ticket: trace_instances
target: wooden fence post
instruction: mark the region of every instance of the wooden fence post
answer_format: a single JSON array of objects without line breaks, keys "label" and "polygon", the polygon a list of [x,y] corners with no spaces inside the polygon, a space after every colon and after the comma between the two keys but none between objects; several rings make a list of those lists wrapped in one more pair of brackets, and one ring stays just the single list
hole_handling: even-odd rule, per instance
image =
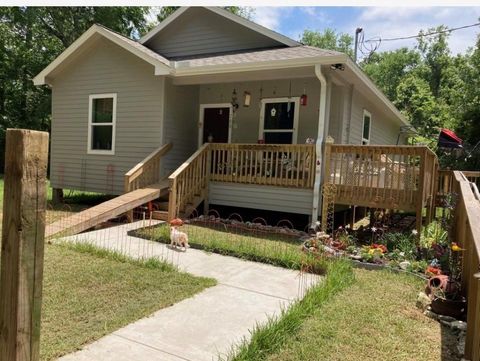
[{"label": "wooden fence post", "polygon": [[2,244],[0,286],[0,361],[39,361],[40,322],[42,295],[46,197],[46,179],[48,155],[48,133],[17,129],[8,129],[6,135]]}]

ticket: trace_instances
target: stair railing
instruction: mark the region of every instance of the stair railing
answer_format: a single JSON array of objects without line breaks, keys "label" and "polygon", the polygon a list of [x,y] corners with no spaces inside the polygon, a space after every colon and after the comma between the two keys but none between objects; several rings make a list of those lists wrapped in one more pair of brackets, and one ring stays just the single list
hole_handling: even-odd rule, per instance
[{"label": "stair railing", "polygon": [[161,146],[148,155],[147,157],[137,164],[124,175],[124,192],[126,193],[156,183],[160,181],[160,165],[161,159],[172,147],[172,143],[168,143]]},{"label": "stair railing", "polygon": [[186,161],[169,176],[169,184],[170,192],[169,196],[168,219],[170,220],[180,216],[186,216],[185,213],[189,204],[193,204],[196,197],[198,197],[208,204],[208,187],[211,165],[211,159],[210,144],[206,143],[201,147]]}]

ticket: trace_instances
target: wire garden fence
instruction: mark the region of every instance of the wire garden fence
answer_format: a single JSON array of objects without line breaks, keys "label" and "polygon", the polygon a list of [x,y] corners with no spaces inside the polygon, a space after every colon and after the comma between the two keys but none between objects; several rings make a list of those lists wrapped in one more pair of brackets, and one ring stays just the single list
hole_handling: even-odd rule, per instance
[{"label": "wire garden fence", "polygon": [[[207,215],[198,215],[194,213],[190,218],[181,220],[182,225],[177,227],[179,231],[186,233],[188,237],[189,248],[226,256],[232,256],[248,261],[259,262],[298,271],[298,296],[303,296],[309,285],[325,273],[328,260],[324,252],[318,252],[309,244],[316,233],[313,229],[296,230],[290,220],[284,219],[273,225],[269,225],[264,219],[259,217],[246,221],[236,212],[223,219],[216,210],[212,209]],[[128,223],[126,216],[121,216],[97,225],[82,233],[72,234],[68,227],[69,218],[74,212],[71,206],[65,205],[48,211],[47,223],[54,222],[63,231],[55,235],[49,242],[67,242],[86,245],[110,251],[123,256],[145,260],[154,258],[171,264],[181,269],[183,256],[191,251],[183,247],[170,246],[170,225],[166,222],[154,219],[152,208],[147,206],[136,208],[133,213],[134,222]]]}]

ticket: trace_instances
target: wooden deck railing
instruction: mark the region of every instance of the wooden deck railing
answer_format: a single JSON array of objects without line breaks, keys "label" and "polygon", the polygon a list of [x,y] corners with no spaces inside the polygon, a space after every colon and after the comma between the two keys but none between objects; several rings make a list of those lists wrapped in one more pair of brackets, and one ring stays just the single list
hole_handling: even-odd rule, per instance
[{"label": "wooden deck railing", "polygon": [[333,197],[335,203],[349,205],[357,205],[375,208],[397,209],[416,212],[419,217],[417,217],[417,229],[421,227],[421,213],[423,208],[427,206],[427,219],[431,219],[433,208],[433,197],[438,161],[436,156],[428,147],[418,146],[385,146],[339,145],[327,143],[325,149],[325,173],[324,184],[335,184]]},{"label": "wooden deck railing", "polygon": [[169,177],[170,184],[169,219],[185,215],[188,207],[195,208],[200,199],[204,201],[208,209],[208,181],[214,181],[289,187],[313,188],[314,176],[315,149],[313,145],[277,145],[206,143],[173,173]]},{"label": "wooden deck railing", "polygon": [[315,150],[314,145],[306,144],[297,145],[251,144],[228,144],[212,143],[210,147],[212,154],[211,180],[218,181],[262,185],[284,186],[302,188],[312,188],[314,181],[314,172]]},{"label": "wooden deck railing", "polygon": [[156,183],[160,180],[160,163],[161,159],[172,147],[172,143],[168,143],[155,150],[125,174],[124,179],[124,191],[125,193]]},{"label": "wooden deck railing", "polygon": [[458,243],[466,250],[463,255],[462,266],[462,285],[467,297],[467,327],[464,359],[474,361],[480,361],[480,260],[480,198],[476,197],[469,180],[460,171],[454,171],[452,179],[452,190],[457,196],[457,200],[454,211],[454,226],[452,227],[453,239]]},{"label": "wooden deck railing", "polygon": [[[436,206],[442,206],[443,202],[448,195],[452,193],[452,189],[454,180],[454,171],[450,170],[440,170],[438,173],[437,187],[436,198]],[[476,184],[477,187],[480,188],[480,171],[462,171],[463,174],[467,179],[469,181]]]},{"label": "wooden deck railing", "polygon": [[195,208],[195,198],[208,202],[207,198],[208,194],[208,185],[210,173],[210,144],[206,143],[175,171],[169,177],[170,188],[168,212],[170,220],[184,213],[189,204]]}]

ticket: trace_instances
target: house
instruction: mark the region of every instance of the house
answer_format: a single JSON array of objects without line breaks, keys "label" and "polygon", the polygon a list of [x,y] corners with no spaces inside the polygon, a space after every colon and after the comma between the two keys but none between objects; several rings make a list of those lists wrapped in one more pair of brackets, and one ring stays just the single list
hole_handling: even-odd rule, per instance
[{"label": "house", "polygon": [[[152,182],[173,173],[174,178],[184,173],[182,182],[175,183],[176,196],[173,201],[179,211],[202,200],[206,203],[305,214],[317,219],[320,209],[324,141],[330,136],[336,144],[373,145],[401,144],[406,141],[401,129],[408,124],[404,117],[352,60],[344,53],[307,46],[218,7],[182,7],[137,42],[99,25],[92,26],[33,80],[36,85],[48,85],[52,92],[51,185],[57,191],[64,188],[115,194],[127,191],[123,175],[162,145],[171,144],[171,149],[159,158],[159,166],[153,168]],[[190,157],[189,165],[199,157],[204,143],[210,143],[208,156],[203,157],[203,173],[187,172],[182,164]],[[204,177],[204,193],[191,190]],[[182,206],[179,197],[189,197]]]}]

